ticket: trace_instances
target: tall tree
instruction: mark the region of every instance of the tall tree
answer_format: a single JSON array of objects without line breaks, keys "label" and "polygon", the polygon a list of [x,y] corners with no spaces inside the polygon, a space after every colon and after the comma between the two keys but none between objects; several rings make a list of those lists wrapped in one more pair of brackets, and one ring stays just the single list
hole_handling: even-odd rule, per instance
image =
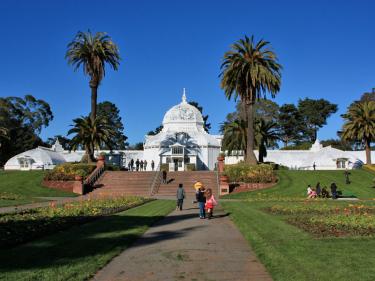
[{"label": "tall tree", "polygon": [[71,140],[70,145],[70,149],[75,150],[79,149],[80,147],[84,147],[88,156],[89,162],[95,162],[94,153],[95,149],[100,149],[100,147],[105,145],[112,149],[112,140],[115,135],[115,131],[113,129],[108,123],[106,119],[101,118],[97,116],[93,123],[90,117],[82,117],[74,119],[73,122],[72,128],[68,131],[68,135],[75,134]]},{"label": "tall tree", "polygon": [[294,104],[285,104],[280,107],[278,116],[279,118],[278,123],[280,127],[280,138],[283,142],[285,148],[292,142],[299,142],[301,138],[300,134],[302,123],[302,118],[297,108]]},{"label": "tall tree", "polygon": [[347,113],[342,116],[345,121],[343,127],[341,136],[343,140],[352,141],[360,141],[365,144],[366,156],[366,163],[371,165],[371,143],[375,141],[375,101],[369,101],[367,102],[356,102],[351,105],[348,109]]},{"label": "tall tree", "polygon": [[[125,149],[127,142],[126,144],[127,137],[124,135],[123,130],[124,132],[124,127],[122,122],[122,118],[120,116],[120,112],[116,105],[108,101],[105,101],[98,104],[98,109],[97,107],[98,113],[97,112],[98,116],[100,118],[106,119],[107,122],[111,128],[115,131],[115,135],[112,140],[112,149]],[[102,147],[102,149],[109,149],[109,147],[104,146],[106,147]]]},{"label": "tall tree", "polygon": [[298,109],[303,120],[304,127],[304,135],[309,136],[309,141],[314,142],[317,138],[317,130],[327,124],[327,119],[333,114],[337,112],[337,105],[333,104],[328,101],[324,99],[319,99],[317,100],[306,98],[302,100],[299,100],[298,105]]},{"label": "tall tree", "polygon": [[375,87],[374,89],[373,87],[372,92],[367,92],[363,94],[362,95],[360,99],[360,102],[371,101],[375,101]]},{"label": "tall tree", "polygon": [[105,65],[107,64],[112,67],[115,71],[118,70],[120,58],[118,47],[106,33],[102,32],[98,32],[93,35],[90,31],[84,32],[79,31],[73,40],[73,41],[68,44],[68,49],[65,56],[69,64],[73,66],[75,71],[79,69],[82,64],[84,74],[90,76],[90,80],[89,85],[91,89],[91,112],[90,116],[93,124],[95,120],[97,108],[97,91],[100,84],[105,75]]},{"label": "tall tree", "polygon": [[258,151],[259,155],[258,156],[259,162],[263,162],[264,157],[268,156],[267,155],[267,148],[272,146],[276,144],[277,140],[279,140],[278,126],[275,122],[262,119],[258,119],[260,120],[256,120],[256,136],[255,140],[258,147]]},{"label": "tall tree", "polygon": [[224,90],[227,98],[231,99],[233,96],[235,100],[239,97],[245,108],[247,115],[247,145],[246,162],[250,164],[256,164],[257,160],[254,153],[254,105],[261,96],[265,97],[268,91],[273,98],[280,89],[281,81],[281,72],[282,66],[278,63],[276,54],[268,48],[269,42],[262,40],[258,42],[254,42],[254,36],[250,38],[246,36],[238,41],[231,46],[231,50],[225,53],[221,67],[222,71],[220,75],[222,79],[221,86]]}]

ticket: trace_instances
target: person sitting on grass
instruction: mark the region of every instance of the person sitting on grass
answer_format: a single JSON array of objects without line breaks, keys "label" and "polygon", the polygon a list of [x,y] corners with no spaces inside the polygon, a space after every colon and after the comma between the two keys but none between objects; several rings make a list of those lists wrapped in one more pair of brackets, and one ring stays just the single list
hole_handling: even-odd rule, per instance
[{"label": "person sitting on grass", "polygon": [[316,191],[317,196],[320,197],[321,197],[321,192],[322,192],[320,184],[320,182],[318,182],[315,189]]},{"label": "person sitting on grass", "polygon": [[330,196],[329,191],[328,193],[327,188],[325,185],[322,189],[321,194],[322,198],[329,198]]},{"label": "person sitting on grass", "polygon": [[307,198],[316,198],[317,196],[317,194],[315,190],[310,187],[312,186],[308,185],[307,192],[307,196],[308,194]]},{"label": "person sitting on grass", "polygon": [[332,199],[337,199],[337,185],[333,182],[330,187],[332,196]]}]

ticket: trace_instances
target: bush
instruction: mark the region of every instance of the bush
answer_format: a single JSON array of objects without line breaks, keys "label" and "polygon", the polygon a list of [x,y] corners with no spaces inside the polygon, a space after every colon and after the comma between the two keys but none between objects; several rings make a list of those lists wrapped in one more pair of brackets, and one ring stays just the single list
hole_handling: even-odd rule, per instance
[{"label": "bush", "polygon": [[160,170],[163,171],[164,170],[169,171],[169,164],[163,163],[165,164],[161,164],[160,166]]},{"label": "bush", "polygon": [[120,167],[112,164],[106,164],[105,166],[105,170],[110,171],[120,171]]},{"label": "bush", "polygon": [[244,163],[240,163],[238,164],[225,166],[224,171],[224,175],[228,176],[230,182],[236,182],[257,183],[267,183],[276,181],[276,176],[272,166],[267,164],[251,165]]},{"label": "bush", "polygon": [[54,168],[54,169],[46,173],[44,180],[68,181],[73,180],[74,180],[75,176],[77,175],[81,176],[85,178],[92,173],[92,172],[96,167],[96,165],[79,163],[66,163],[58,165]]},{"label": "bush", "polygon": [[195,164],[186,164],[185,167],[186,171],[195,171],[196,169],[196,168]]}]

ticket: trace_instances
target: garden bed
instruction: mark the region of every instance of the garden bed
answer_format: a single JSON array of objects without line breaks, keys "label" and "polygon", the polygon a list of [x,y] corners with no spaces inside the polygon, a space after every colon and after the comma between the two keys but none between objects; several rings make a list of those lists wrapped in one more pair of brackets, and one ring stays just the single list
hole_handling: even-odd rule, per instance
[{"label": "garden bed", "polygon": [[288,205],[274,205],[263,210],[269,213],[279,215],[286,215],[286,221],[291,224],[310,233],[319,238],[325,237],[360,236],[367,236],[375,234],[375,207],[367,205],[359,205],[349,204],[343,205],[322,204],[322,202],[317,201],[317,203],[311,203],[307,202]]},{"label": "garden bed", "polygon": [[138,197],[116,197],[114,198],[106,198],[90,199],[71,203],[67,203],[61,206],[56,206],[55,202],[51,202],[49,207],[46,207],[23,211],[18,213],[6,214],[0,215],[0,248],[6,248],[30,241],[43,236],[80,224],[111,214],[119,212],[142,204],[151,200]]}]

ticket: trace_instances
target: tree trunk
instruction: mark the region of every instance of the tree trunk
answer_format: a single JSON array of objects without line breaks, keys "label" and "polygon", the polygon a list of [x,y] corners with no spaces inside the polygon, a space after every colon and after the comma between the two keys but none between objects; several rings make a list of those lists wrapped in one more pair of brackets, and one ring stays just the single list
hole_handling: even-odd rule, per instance
[{"label": "tree trunk", "polygon": [[257,164],[257,160],[255,155],[254,152],[254,127],[253,123],[254,123],[253,103],[248,103],[250,104],[246,104],[247,110],[247,126],[248,124],[247,133],[247,151],[246,158],[245,162],[249,164]]},{"label": "tree trunk", "polygon": [[93,123],[96,117],[97,107],[97,94],[98,84],[94,82],[92,78],[89,84],[91,89],[91,110],[90,117],[92,121]]},{"label": "tree trunk", "polygon": [[369,140],[365,140],[365,144],[366,156],[366,164],[371,165],[371,151],[370,142]]}]

